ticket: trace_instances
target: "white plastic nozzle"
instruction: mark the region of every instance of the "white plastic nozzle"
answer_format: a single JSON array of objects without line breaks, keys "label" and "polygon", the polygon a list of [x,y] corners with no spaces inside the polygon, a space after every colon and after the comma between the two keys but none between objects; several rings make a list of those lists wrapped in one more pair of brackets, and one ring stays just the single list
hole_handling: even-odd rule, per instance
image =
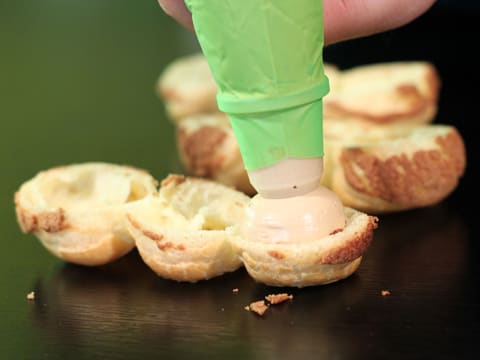
[{"label": "white plastic nozzle", "polygon": [[270,166],[256,170],[248,171],[248,175],[251,183],[258,193],[265,198],[286,198],[305,194],[314,190],[319,186],[323,171],[323,158],[320,157],[316,158],[300,158],[302,159],[290,158],[282,161]]}]

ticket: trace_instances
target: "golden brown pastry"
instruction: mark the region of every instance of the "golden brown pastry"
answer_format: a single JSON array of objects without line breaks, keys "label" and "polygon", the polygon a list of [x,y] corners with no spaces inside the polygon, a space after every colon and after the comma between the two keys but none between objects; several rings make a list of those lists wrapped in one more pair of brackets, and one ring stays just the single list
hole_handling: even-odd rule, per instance
[{"label": "golden brown pastry", "polygon": [[103,163],[84,163],[52,168],[38,173],[34,177],[22,184],[15,194],[15,206],[17,218],[22,231],[26,233],[33,233],[52,254],[65,261],[83,265],[100,265],[116,260],[134,248],[134,241],[125,227],[125,205],[157,192],[157,182],[148,172],[128,166]]},{"label": "golden brown pastry", "polygon": [[[341,71],[339,75],[333,76],[334,81],[330,91],[324,99],[324,119],[351,119],[364,120],[381,124],[399,122],[403,123],[420,124],[428,123],[432,121],[437,112],[437,106],[440,83],[440,78],[434,66],[430,62],[414,61],[405,61],[401,62],[379,63],[358,66],[353,68]],[[333,69],[327,68],[326,72],[329,77],[328,71]]]},{"label": "golden brown pastry", "polygon": [[252,196],[255,192],[247,176],[236,139],[226,114],[218,112],[219,113],[203,114],[195,116],[186,117],[177,123],[176,134],[176,141],[179,157],[187,173],[194,176],[208,178],[214,180],[243,192]]},{"label": "golden brown pastry", "polygon": [[250,200],[248,196],[216,182],[196,178],[177,175],[171,175],[162,181],[159,196],[147,198],[130,206],[127,212],[128,228],[136,243],[137,248],[144,262],[158,275],[165,278],[179,281],[192,282],[209,279],[238,269],[243,264],[231,245],[233,227],[243,221],[246,208]]},{"label": "golden brown pastry", "polygon": [[[404,126],[390,127],[371,125],[355,132],[349,131],[350,127],[345,123],[329,124],[329,136],[325,142],[325,162],[322,183],[336,193],[345,205],[370,213],[378,214],[405,210],[433,205],[443,200],[457,187],[459,180],[463,175],[466,167],[466,155],[464,141],[454,126],[442,125]],[[338,137],[332,136],[336,132]]]}]

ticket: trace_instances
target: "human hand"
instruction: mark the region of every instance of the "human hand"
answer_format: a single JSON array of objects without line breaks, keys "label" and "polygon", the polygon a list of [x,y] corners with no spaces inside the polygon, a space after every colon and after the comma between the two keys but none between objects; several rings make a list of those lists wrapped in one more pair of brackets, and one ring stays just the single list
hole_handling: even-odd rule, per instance
[{"label": "human hand", "polygon": [[[435,2],[435,0],[406,0],[402,1],[394,0],[324,0],[324,31],[325,45],[331,44],[347,40],[366,36],[400,27],[414,20],[428,10]],[[191,14],[185,5],[184,0],[158,0],[162,9],[184,27],[194,32]]]}]

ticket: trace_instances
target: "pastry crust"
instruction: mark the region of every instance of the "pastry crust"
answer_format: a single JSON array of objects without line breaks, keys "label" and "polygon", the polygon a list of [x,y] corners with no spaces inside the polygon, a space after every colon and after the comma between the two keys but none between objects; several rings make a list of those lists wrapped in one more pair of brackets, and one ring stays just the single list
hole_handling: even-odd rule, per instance
[{"label": "pastry crust", "polygon": [[343,230],[317,240],[300,243],[264,243],[250,239],[244,239],[239,235],[235,237],[233,243],[241,258],[247,271],[255,280],[271,286],[279,286],[302,287],[327,284],[346,278],[355,272],[360,264],[364,253],[368,249],[373,237],[373,231],[378,227],[378,218],[360,212],[351,208],[345,207],[346,226]]},{"label": "pastry crust", "polygon": [[[414,124],[424,124],[432,121],[437,112],[437,105],[440,86],[440,79],[435,67],[430,62],[414,61],[405,61],[401,62],[379,63],[358,66],[347,70],[342,70],[329,94],[324,99],[324,119],[356,119],[381,124],[398,122]],[[326,69],[327,76],[330,69]]]},{"label": "pastry crust", "polygon": [[127,166],[94,162],[57,167],[42,171],[21,185],[14,195],[15,208],[18,222],[23,233],[33,233],[50,252],[59,258],[72,263],[91,266],[104,264],[115,260],[124,255],[134,248],[134,242],[125,227],[125,204],[142,198],[157,192],[157,182],[150,174],[143,170]]},{"label": "pastry crust", "polygon": [[345,205],[373,214],[388,213],[433,205],[443,200],[458,186],[459,179],[463,176],[466,165],[466,154],[463,139],[454,127],[445,125],[428,125],[405,128],[398,132],[384,133],[384,138],[373,141],[364,138],[352,138],[348,140],[332,139],[325,142],[325,163],[322,183],[337,193]]},{"label": "pastry crust", "polygon": [[247,173],[244,168],[242,157],[234,134],[226,114],[220,113],[187,117],[177,123],[177,147],[180,159],[187,173],[192,176],[208,178],[234,188],[249,195],[255,194],[255,190],[250,183]]},{"label": "pastry crust", "polygon": [[242,262],[231,246],[232,229],[237,224],[242,222],[245,216],[246,207],[250,199],[245,194],[215,182],[197,178],[171,174],[162,181],[159,196],[147,198],[129,207],[127,214],[129,231],[135,240],[138,251],[144,261],[155,273],[164,278],[185,282],[193,282],[209,279],[236,270],[242,266]]}]

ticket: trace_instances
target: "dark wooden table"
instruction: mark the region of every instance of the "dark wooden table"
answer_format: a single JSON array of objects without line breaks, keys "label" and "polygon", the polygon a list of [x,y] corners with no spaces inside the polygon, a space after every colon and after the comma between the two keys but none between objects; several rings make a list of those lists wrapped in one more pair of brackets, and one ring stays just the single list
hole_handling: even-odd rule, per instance
[{"label": "dark wooden table", "polygon": [[[165,119],[163,106],[153,91],[155,80],[164,66],[177,57],[197,50],[195,39],[163,14],[155,1],[106,0],[102,1],[0,1],[0,237],[0,359],[475,359],[479,358],[480,324],[478,197],[475,184],[480,183],[477,133],[478,113],[478,59],[471,49],[477,47],[478,7],[474,2],[438,2],[428,14],[402,29],[330,47],[325,52],[326,59],[343,67],[376,61],[417,59],[434,61],[443,79],[437,123],[455,124],[467,142],[468,170],[453,194],[434,207],[381,216],[374,241],[358,271],[348,279],[331,285],[298,289],[271,288],[254,282],[243,269],[205,282],[182,284],[158,278],[145,266],[135,251],[115,263],[93,269],[64,263],[47,253],[33,236],[20,233],[13,211],[13,194],[19,185],[38,171],[56,165],[95,160],[130,164],[150,170],[159,180],[169,172],[180,171],[175,153],[172,125]],[[283,291],[294,294],[293,300],[271,308],[262,318],[244,310],[244,306],[271,293]],[[27,301],[26,294],[35,290],[35,301]],[[382,290],[390,290],[390,296],[382,296]]]}]

